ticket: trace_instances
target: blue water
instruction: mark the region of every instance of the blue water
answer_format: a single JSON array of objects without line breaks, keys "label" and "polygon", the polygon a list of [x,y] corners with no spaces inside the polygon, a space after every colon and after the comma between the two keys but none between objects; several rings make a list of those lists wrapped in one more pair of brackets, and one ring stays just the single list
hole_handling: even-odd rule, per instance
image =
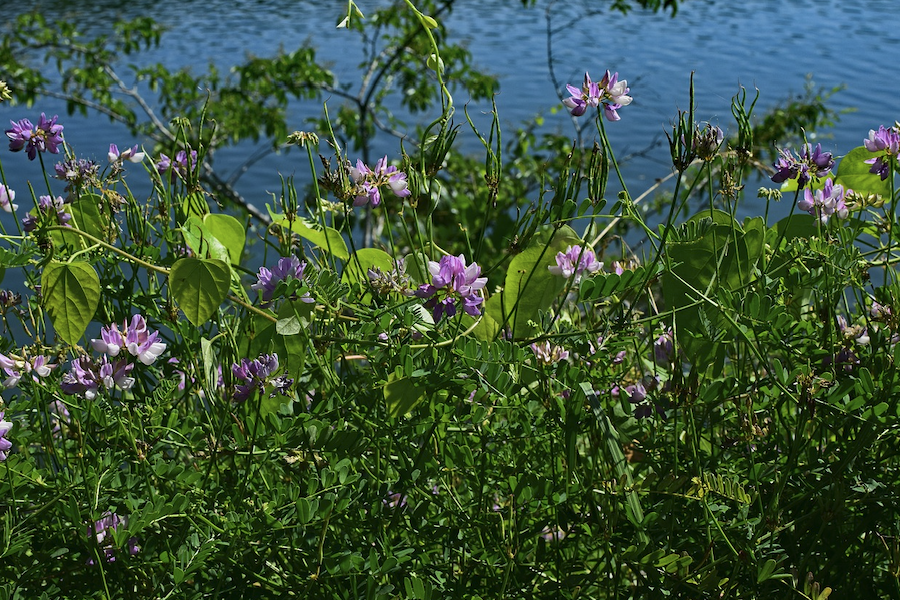
[{"label": "blue water", "polygon": [[[565,82],[579,83],[586,69],[597,79],[609,68],[629,81],[635,102],[621,111],[622,120],[607,127],[619,157],[642,151],[624,166],[633,196],[669,171],[663,134],[678,109],[687,109],[689,73],[695,71],[697,117],[734,132],[730,111],[730,99],[742,86],[760,89],[760,111],[802,92],[807,74],[821,87],[848,86],[831,100],[835,109],[853,109],[833,128],[818,133],[814,140],[838,155],[860,144],[870,129],[900,119],[900,81],[894,68],[900,52],[900,8],[895,0],[746,0],[741,2],[686,0],[676,18],[639,10],[625,15],[592,9],[596,2],[542,2],[527,10],[514,0],[459,0],[453,12],[443,19],[454,40],[468,44],[477,65],[499,76],[500,90],[497,100],[502,122],[508,132],[542,114],[545,128],[575,135],[572,119],[558,105]],[[210,61],[224,69],[251,54],[266,55],[310,41],[341,82],[357,87],[363,46],[356,33],[334,29],[345,4],[290,0],[130,0],[86,0],[76,3],[58,0],[36,3],[50,17],[80,23],[88,34],[101,32],[116,18],[150,14],[168,28],[160,46],[139,59],[202,71]],[[0,121],[60,113],[67,140],[81,156],[103,161],[110,141],[122,146],[134,143],[124,127],[100,117],[68,117],[60,100],[42,100],[32,107],[0,105]],[[271,156],[251,167],[238,181],[237,190],[260,207],[282,188],[279,174],[305,176],[305,157],[296,152]],[[1,154],[0,158],[21,205],[28,205],[26,179],[43,189],[38,166],[21,155]],[[226,176],[265,142],[219,151],[214,165]],[[289,129],[309,129],[308,120],[321,114],[320,103],[298,102],[290,106]],[[375,141],[375,154],[399,154],[398,139],[383,134]],[[19,0],[0,1],[0,11],[7,17],[30,7]],[[487,127],[487,103],[469,105],[479,127]],[[477,139],[464,128],[459,139],[464,149],[478,151]],[[547,29],[552,29],[552,63],[559,85],[552,82],[548,65]],[[761,213],[751,194],[744,213]],[[365,14],[380,2],[358,2]],[[458,95],[455,99],[460,112],[467,99]]]}]

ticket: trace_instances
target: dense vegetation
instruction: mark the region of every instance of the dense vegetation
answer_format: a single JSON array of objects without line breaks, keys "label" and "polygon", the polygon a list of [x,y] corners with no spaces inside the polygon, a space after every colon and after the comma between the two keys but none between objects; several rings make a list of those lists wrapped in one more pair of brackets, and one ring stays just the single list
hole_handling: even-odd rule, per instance
[{"label": "dense vegetation", "polygon": [[[692,102],[667,132],[672,161],[669,191],[650,202],[628,189],[606,132],[627,116],[632,95],[624,74],[596,72],[562,90],[562,106],[582,123],[583,148],[561,136],[520,129],[502,145],[499,114],[486,132],[458,117],[448,80],[473,97],[489,98],[497,83],[478,72],[464,49],[448,43],[439,18],[453,3],[400,3],[364,17],[351,0],[343,27],[372,39],[371,76],[352,94],[337,86],[309,48],[246,62],[227,75],[135,66],[128,85],[119,60],[160,42],[162,33],[150,18],[117,25],[109,36],[84,41],[70,25],[27,14],[0,45],[0,99],[34,105],[6,130],[10,151],[0,158],[0,260],[9,288],[0,290],[0,366],[5,374],[0,431],[0,598],[779,598],[900,597],[897,430],[900,395],[896,210],[900,124],[874,125],[841,157],[806,143],[803,135],[834,117],[816,91],[755,119],[755,97],[742,89],[733,99],[734,137],[699,119]],[[297,189],[290,180],[265,211],[254,211],[214,170],[216,150],[250,137],[290,145],[308,159],[310,184]],[[107,164],[93,164],[65,141],[65,116],[38,114],[41,98],[51,93],[126,124],[147,143],[125,149],[110,144]],[[383,107],[393,81],[403,80],[405,109],[427,117],[390,156],[370,156],[374,133],[403,126]],[[324,92],[343,99],[309,131],[288,132],[284,116],[291,99],[319,100]],[[762,171],[766,215],[737,221],[735,208]],[[46,175],[26,190],[8,186],[5,171],[28,160],[40,162]],[[455,139],[463,132],[479,136],[483,157],[461,156]],[[770,223],[768,203],[792,202],[791,216]],[[31,61],[46,56],[60,66],[57,80]],[[137,198],[128,183],[147,177],[151,193]],[[624,240],[644,237],[648,251],[636,256]],[[648,214],[661,211],[662,224],[651,227]],[[765,154],[774,139],[791,145]]]}]

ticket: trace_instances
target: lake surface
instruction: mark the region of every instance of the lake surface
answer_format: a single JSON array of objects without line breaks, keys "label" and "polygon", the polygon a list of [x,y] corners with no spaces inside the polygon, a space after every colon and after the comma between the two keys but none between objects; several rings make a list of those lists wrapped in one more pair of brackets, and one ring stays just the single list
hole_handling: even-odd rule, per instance
[{"label": "lake surface", "polygon": [[[498,107],[506,132],[542,114],[545,128],[575,135],[572,119],[558,107],[566,81],[578,85],[587,69],[597,80],[607,68],[628,80],[635,102],[621,111],[622,120],[606,127],[619,157],[646,151],[628,162],[624,171],[633,195],[670,171],[664,135],[678,109],[687,109],[689,74],[695,72],[697,120],[710,121],[733,133],[730,102],[741,86],[760,89],[759,112],[802,92],[808,73],[820,87],[848,86],[831,100],[835,109],[857,109],[843,116],[837,126],[814,137],[828,150],[841,154],[860,144],[871,129],[900,119],[900,79],[895,70],[900,52],[900,7],[895,0],[746,0],[741,2],[686,0],[676,17],[636,10],[627,15],[592,9],[598,2],[541,2],[527,10],[514,0],[460,0],[444,20],[452,39],[468,44],[477,65],[499,77]],[[357,34],[334,28],[347,4],[291,0],[130,0],[83,0],[77,3],[55,0],[34,3],[48,16],[79,23],[88,34],[103,32],[116,18],[150,15],[167,27],[160,46],[139,59],[203,71],[210,61],[223,69],[242,61],[248,54],[266,55],[310,41],[340,80],[357,86],[363,47]],[[62,102],[47,99],[30,108],[0,104],[1,121],[59,113],[67,140],[81,156],[103,162],[110,142],[123,146],[135,143],[124,128],[101,118],[67,117]],[[272,156],[252,166],[235,186],[248,199],[261,207],[281,186],[280,174],[306,177],[305,157],[298,152]],[[5,152],[1,157],[12,187],[19,192],[19,205],[28,206],[26,180],[41,183],[38,164]],[[226,176],[264,144],[247,144],[218,152],[215,165]],[[291,107],[289,128],[308,130],[307,119],[320,115],[320,103],[297,102]],[[384,134],[375,141],[375,155],[400,153],[397,139]],[[31,7],[18,0],[0,0],[0,11],[8,18]],[[464,128],[459,137],[463,148],[475,152],[481,148],[473,134]],[[486,103],[469,105],[479,125],[487,127]],[[560,82],[555,86],[549,72],[547,30],[552,30],[552,66]],[[762,213],[751,193],[743,214]],[[366,13],[380,3],[360,1],[359,6]],[[467,98],[456,96],[459,120]]]}]

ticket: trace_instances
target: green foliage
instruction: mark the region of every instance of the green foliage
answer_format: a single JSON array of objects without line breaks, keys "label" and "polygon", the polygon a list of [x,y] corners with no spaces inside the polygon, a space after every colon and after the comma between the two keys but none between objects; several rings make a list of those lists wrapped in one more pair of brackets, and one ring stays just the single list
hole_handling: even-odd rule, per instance
[{"label": "green foliage", "polygon": [[[416,134],[425,143],[387,163],[407,176],[408,197],[380,180],[381,204],[353,207],[360,190],[341,151],[316,162],[317,137],[365,144],[389,86],[370,81],[363,104],[349,104],[315,133],[290,136],[307,151],[314,183],[303,203],[289,181],[262,229],[247,229],[253,217],[210,212],[225,191],[193,172],[162,180],[152,168],[150,197],[135,199],[120,176],[130,165],[115,165],[71,190],[69,226],[46,224],[20,235],[0,234],[0,265],[25,297],[0,293],[4,382],[0,492],[0,598],[665,598],[893,597],[898,589],[897,420],[900,416],[900,340],[896,172],[885,181],[869,171],[868,154],[856,148],[842,158],[835,177],[859,192],[826,220],[798,211],[774,224],[761,217],[735,220],[746,170],[766,134],[752,125],[755,101],[742,91],[733,104],[740,134],[705,163],[677,169],[668,220],[652,230],[628,193],[606,199],[608,174],[619,171],[602,124],[595,144],[582,151],[560,134],[539,138],[527,127],[502,140],[498,114],[485,132],[455,125],[448,79],[490,93],[461,50],[448,47],[441,17],[452,3],[400,4],[366,15],[351,1],[343,25],[373,41],[389,62],[376,75],[414,89],[409,111],[443,110]],[[217,146],[254,135],[279,135],[282,103],[326,89],[331,77],[302,49],[271,59],[250,59],[230,77],[203,76],[215,93],[199,107],[191,73],[149,69],[167,111],[180,111],[176,139],[208,157]],[[19,61],[22,44],[39,44],[62,65],[67,94],[80,90],[102,103],[110,71],[90,69],[160,41],[152,21],[136,21],[97,41],[82,42],[70,26],[28,17],[3,47],[7,67],[16,70],[21,101],[50,83]],[[255,130],[217,111],[247,109],[251,98],[266,117]],[[471,135],[485,146],[484,160],[458,154],[457,136]],[[624,239],[647,235],[648,257],[630,253]],[[596,258],[559,275],[568,252]],[[709,203],[698,215],[681,218],[693,194]],[[674,11],[675,3],[645,2],[646,7]],[[248,98],[228,95],[239,83]]]}]

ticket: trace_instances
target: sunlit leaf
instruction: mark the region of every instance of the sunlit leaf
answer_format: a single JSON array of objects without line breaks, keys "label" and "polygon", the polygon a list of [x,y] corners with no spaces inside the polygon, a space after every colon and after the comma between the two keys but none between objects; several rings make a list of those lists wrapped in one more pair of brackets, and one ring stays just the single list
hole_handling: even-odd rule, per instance
[{"label": "sunlit leaf", "polygon": [[184,258],[177,261],[172,267],[169,277],[169,285],[175,299],[181,309],[192,324],[198,327],[207,321],[215,312],[227,295],[231,276],[229,264],[217,259]]},{"label": "sunlit leaf", "polygon": [[41,279],[43,302],[58,336],[67,343],[75,345],[86,329],[94,314],[98,305],[101,291],[99,277],[93,268],[87,262],[76,262],[66,263],[52,262],[44,268]]}]

